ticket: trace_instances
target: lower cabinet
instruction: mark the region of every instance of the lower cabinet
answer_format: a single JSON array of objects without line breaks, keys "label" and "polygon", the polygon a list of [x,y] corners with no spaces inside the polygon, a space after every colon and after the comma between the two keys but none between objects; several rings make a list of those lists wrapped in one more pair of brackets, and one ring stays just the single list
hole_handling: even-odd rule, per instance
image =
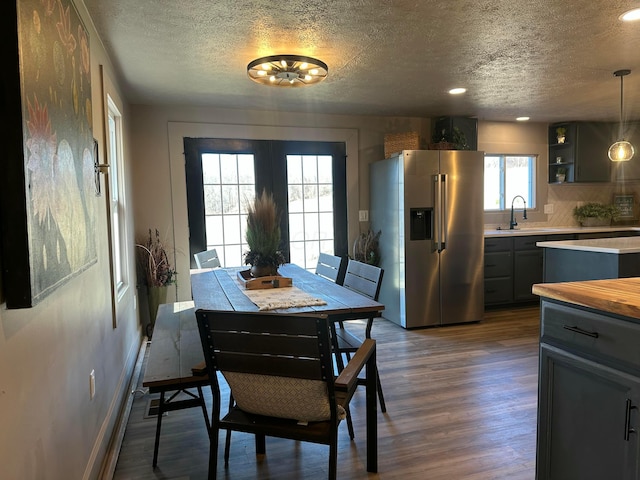
[{"label": "lower cabinet", "polygon": [[620,363],[632,360],[633,355],[627,356],[625,336],[639,337],[640,328],[633,329],[617,328],[616,322],[625,321],[596,313],[575,310],[574,318],[582,318],[583,323],[572,321],[568,312],[573,308],[542,301],[542,335],[540,347],[537,457],[536,480],[633,479],[640,479],[639,433],[640,429],[640,382],[638,366],[621,369],[617,368]]}]

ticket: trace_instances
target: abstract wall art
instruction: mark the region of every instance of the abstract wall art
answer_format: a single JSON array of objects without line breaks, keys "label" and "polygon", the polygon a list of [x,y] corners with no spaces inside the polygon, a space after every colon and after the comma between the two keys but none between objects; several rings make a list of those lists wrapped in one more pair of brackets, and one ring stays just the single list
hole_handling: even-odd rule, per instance
[{"label": "abstract wall art", "polygon": [[35,305],[52,292],[97,262],[95,230],[94,144],[92,130],[92,110],[89,36],[74,5],[70,0],[18,0],[15,8],[12,47],[3,47],[5,57],[15,57],[16,73],[5,80],[5,99],[8,121],[11,125],[5,139],[10,145],[2,164],[0,216],[2,229],[2,252],[3,284],[8,308],[23,308]]}]

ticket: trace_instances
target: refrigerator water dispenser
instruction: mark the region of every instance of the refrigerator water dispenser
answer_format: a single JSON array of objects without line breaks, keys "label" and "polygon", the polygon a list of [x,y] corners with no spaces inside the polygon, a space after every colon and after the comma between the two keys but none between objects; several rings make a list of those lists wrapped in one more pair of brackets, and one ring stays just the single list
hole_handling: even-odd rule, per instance
[{"label": "refrigerator water dispenser", "polygon": [[410,208],[410,241],[419,240],[428,240],[432,238],[432,220],[433,208]]}]

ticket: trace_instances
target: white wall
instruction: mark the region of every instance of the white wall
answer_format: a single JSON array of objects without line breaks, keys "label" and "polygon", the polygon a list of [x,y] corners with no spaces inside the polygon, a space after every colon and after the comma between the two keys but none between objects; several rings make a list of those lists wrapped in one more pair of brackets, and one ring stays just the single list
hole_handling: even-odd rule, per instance
[{"label": "white wall", "polygon": [[[113,327],[109,277],[109,261],[107,237],[106,196],[92,198],[97,216],[95,238],[98,254],[97,263],[46,298],[34,308],[7,311],[5,303],[0,304],[0,479],[97,479],[132,371],[141,342],[141,331],[134,306],[135,284],[127,291],[119,304],[116,316],[117,328]],[[106,74],[112,77],[113,69],[82,3],[75,2],[90,34],[93,120],[93,135],[99,141],[101,156],[105,153],[103,97],[99,65],[105,65]],[[90,401],[88,376],[95,369],[97,395]],[[128,135],[125,130],[125,155],[129,154]],[[119,93],[114,84],[111,91],[118,99]],[[129,112],[123,107],[125,116]]]}]

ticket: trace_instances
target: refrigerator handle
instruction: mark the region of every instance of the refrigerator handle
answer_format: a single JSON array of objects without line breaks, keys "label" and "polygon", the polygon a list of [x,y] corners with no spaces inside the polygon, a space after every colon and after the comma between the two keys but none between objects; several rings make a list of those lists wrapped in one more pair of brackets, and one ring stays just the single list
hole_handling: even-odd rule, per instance
[{"label": "refrigerator handle", "polygon": [[442,186],[440,180],[440,174],[433,175],[434,187],[434,216],[433,223],[434,227],[433,238],[433,251],[441,252],[441,222],[442,210],[441,205],[442,191],[441,193]]},{"label": "refrigerator handle", "polygon": [[442,174],[441,177],[442,192],[441,205],[441,214],[442,220],[440,229],[441,235],[441,244],[440,251],[446,250],[447,236],[447,227],[448,223],[447,214],[449,208],[448,203],[448,174]]}]

